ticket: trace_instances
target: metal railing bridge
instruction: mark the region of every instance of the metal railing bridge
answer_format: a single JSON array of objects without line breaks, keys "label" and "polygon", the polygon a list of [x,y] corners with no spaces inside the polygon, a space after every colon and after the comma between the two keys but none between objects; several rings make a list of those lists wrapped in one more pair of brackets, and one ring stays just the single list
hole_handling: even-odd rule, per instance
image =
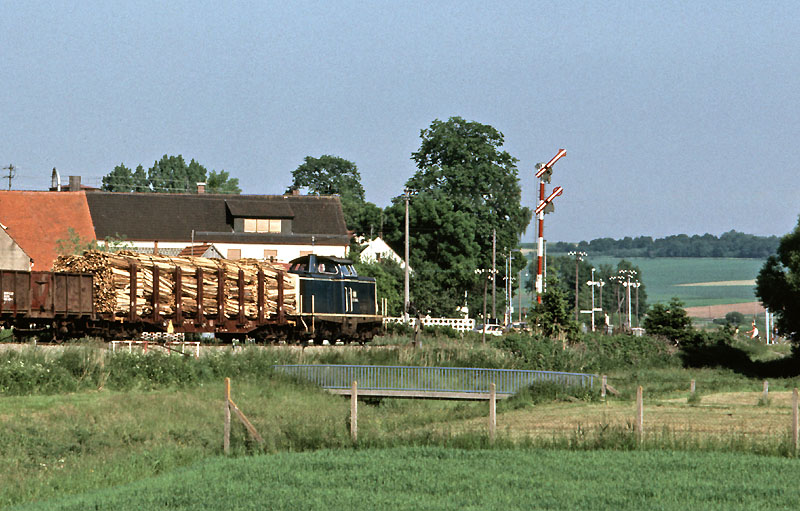
[{"label": "metal railing bridge", "polygon": [[358,396],[403,397],[450,399],[489,399],[490,385],[495,383],[497,398],[509,397],[524,388],[536,383],[549,383],[570,387],[593,388],[595,375],[589,374],[531,370],[437,367],[380,366],[356,365],[313,365],[274,365],[274,369],[278,372],[308,380],[334,393],[350,395],[352,381],[358,381]]}]

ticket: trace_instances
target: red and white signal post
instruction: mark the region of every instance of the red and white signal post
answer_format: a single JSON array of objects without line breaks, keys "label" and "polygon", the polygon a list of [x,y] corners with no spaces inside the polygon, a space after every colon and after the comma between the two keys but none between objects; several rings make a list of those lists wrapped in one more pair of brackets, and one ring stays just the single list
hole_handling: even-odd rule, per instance
[{"label": "red and white signal post", "polygon": [[539,180],[540,190],[539,204],[535,210],[535,214],[538,216],[537,269],[536,283],[537,303],[543,302],[541,296],[543,292],[543,256],[544,246],[543,237],[544,215],[553,210],[552,202],[555,197],[561,195],[563,188],[558,186],[549,197],[545,198],[545,183],[549,183],[552,175],[552,167],[558,160],[566,155],[566,149],[559,149],[558,153],[549,161],[545,164],[537,164],[537,169],[536,176]]}]

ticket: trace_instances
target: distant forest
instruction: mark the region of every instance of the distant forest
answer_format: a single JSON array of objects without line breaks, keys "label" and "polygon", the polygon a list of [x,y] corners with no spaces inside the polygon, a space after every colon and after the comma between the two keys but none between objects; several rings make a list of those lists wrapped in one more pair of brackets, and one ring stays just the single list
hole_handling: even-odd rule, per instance
[{"label": "distant forest", "polygon": [[547,248],[548,253],[563,253],[576,250],[584,251],[593,256],[600,255],[619,257],[721,257],[744,258],[765,258],[775,253],[780,239],[776,236],[765,237],[741,233],[732,230],[718,237],[710,234],[688,236],[684,234],[675,235],[657,239],[647,236],[633,238],[627,237],[617,240],[610,238],[601,238],[577,243],[559,242],[548,243]]}]

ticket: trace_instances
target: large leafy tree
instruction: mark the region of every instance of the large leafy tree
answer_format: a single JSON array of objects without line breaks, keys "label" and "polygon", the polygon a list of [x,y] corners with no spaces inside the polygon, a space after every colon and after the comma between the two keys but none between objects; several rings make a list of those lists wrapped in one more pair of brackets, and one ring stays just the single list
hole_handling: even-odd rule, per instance
[{"label": "large leafy tree", "polygon": [[237,194],[241,193],[237,178],[230,178],[229,173],[223,170],[218,173],[213,170],[209,173],[205,167],[193,159],[187,164],[182,155],[174,156],[165,155],[159,160],[154,162],[153,166],[146,171],[140,164],[133,172],[122,163],[114,168],[109,174],[103,177],[102,188],[107,191],[130,192],[183,193],[195,193],[197,182],[206,182],[208,193],[226,193]]},{"label": "large leafy tree", "polygon": [[796,350],[800,344],[800,220],[794,230],[781,238],[777,249],[777,253],[769,257],[760,271],[756,281],[756,293],[765,307],[775,314],[777,327],[780,334],[789,338],[793,342]]},{"label": "large leafy tree", "polygon": [[306,188],[311,195],[339,195],[341,200],[347,226],[357,234],[362,235],[368,235],[372,233],[379,227],[381,211],[377,206],[365,200],[365,192],[361,182],[361,177],[355,163],[340,157],[329,155],[323,155],[318,158],[307,156],[302,164],[292,172],[293,181],[286,191]]},{"label": "large leafy tree", "polygon": [[[419,310],[450,316],[464,301],[465,292],[469,297],[469,305],[472,310],[480,310],[482,300],[483,282],[475,270],[492,268],[492,232],[496,230],[497,267],[502,270],[507,251],[517,247],[519,238],[530,221],[532,211],[521,206],[521,192],[515,158],[502,149],[504,141],[503,134],[491,126],[453,116],[446,121],[436,120],[426,129],[421,130],[421,146],[412,156],[418,171],[406,182],[406,187],[414,196],[410,201],[411,265],[415,271],[413,286],[414,302]],[[404,202],[398,198],[387,210],[388,240],[398,249],[402,249],[404,238]],[[515,256],[510,276],[516,276],[525,263],[523,258]]]}]

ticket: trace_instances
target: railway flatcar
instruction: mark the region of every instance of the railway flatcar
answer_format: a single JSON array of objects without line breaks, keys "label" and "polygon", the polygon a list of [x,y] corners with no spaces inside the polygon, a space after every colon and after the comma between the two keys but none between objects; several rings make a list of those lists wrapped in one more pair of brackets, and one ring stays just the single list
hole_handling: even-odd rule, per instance
[{"label": "railway flatcar", "polygon": [[214,271],[202,268],[210,261],[198,262],[196,271],[189,271],[185,262],[171,266],[163,260],[147,262],[133,255],[115,257],[113,273],[105,266],[106,277],[91,273],[41,272],[0,270],[0,326],[13,329],[16,338],[35,336],[42,340],[60,340],[84,336],[93,336],[108,339],[131,339],[148,332],[191,333],[208,332],[223,340],[252,338],[262,342],[303,342],[311,339],[350,342],[367,342],[381,330],[382,318],[377,313],[374,279],[357,276],[350,260],[312,255],[293,260],[288,271],[264,267],[215,263],[221,265]]}]

